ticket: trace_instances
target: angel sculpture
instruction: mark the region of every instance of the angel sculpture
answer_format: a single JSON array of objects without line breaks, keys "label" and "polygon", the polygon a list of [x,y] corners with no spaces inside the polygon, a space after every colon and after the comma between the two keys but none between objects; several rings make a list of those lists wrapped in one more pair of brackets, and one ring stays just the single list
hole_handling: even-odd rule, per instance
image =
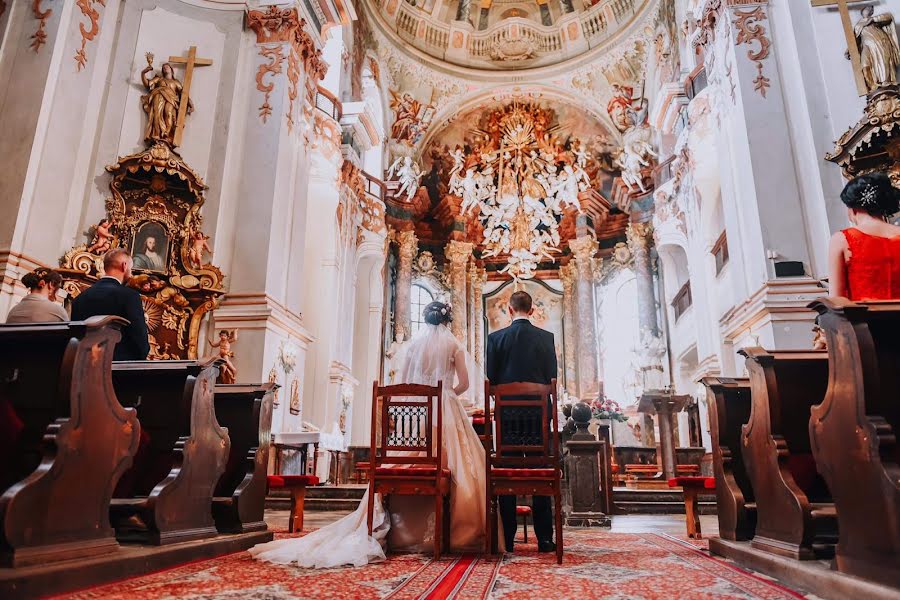
[{"label": "angel sculpture", "polygon": [[579,189],[579,182],[572,166],[568,164],[564,166],[562,173],[558,175],[554,191],[554,195],[557,201],[573,206],[581,213],[581,205],[578,197]]},{"label": "angel sculpture", "polygon": [[474,169],[470,168],[466,171],[465,177],[461,179],[455,189],[451,189],[451,192],[458,194],[462,197],[461,213],[466,214],[473,208],[479,205],[480,195],[479,184],[475,176]]},{"label": "angel sculpture", "polygon": [[102,255],[111,249],[112,243],[115,236],[111,233],[112,223],[110,219],[105,218],[98,223],[94,229],[94,234],[91,245],[87,248],[87,252],[93,254]]},{"label": "angel sculpture", "polygon": [[646,192],[647,190],[643,182],[642,168],[650,166],[650,158],[655,157],[656,154],[648,143],[639,140],[626,145],[619,157],[617,161],[622,170],[622,179],[630,191],[634,191],[636,185],[641,192]]},{"label": "angel sculpture", "polygon": [[587,150],[583,142],[579,142],[578,147],[574,151],[576,159],[575,165],[583,169],[587,166],[587,160],[592,157]]},{"label": "angel sculpture", "polygon": [[455,183],[460,179],[459,174],[462,170],[465,162],[465,155],[463,150],[459,145],[449,154],[454,164],[449,173],[450,179],[449,178],[451,190],[453,188]]},{"label": "angel sculpture", "polygon": [[401,185],[397,195],[402,196],[406,193],[407,201],[411,201],[418,190],[422,172],[419,166],[413,162],[411,157],[407,156],[403,156],[396,159],[389,169],[388,178],[391,179],[396,171],[398,179]]},{"label": "angel sculpture", "polygon": [[189,251],[189,262],[193,268],[198,269],[202,267],[202,263],[204,252],[211,253],[212,251],[208,243],[210,236],[204,235],[201,231],[197,230],[191,234],[191,247]]},{"label": "angel sculpture", "polygon": [[219,341],[214,343],[212,340],[208,340],[211,347],[218,349],[219,358],[223,359],[223,364],[220,370],[219,383],[226,384],[231,384],[235,382],[236,378],[236,369],[231,359],[235,356],[230,346],[237,340],[237,330],[221,330],[219,333]]}]

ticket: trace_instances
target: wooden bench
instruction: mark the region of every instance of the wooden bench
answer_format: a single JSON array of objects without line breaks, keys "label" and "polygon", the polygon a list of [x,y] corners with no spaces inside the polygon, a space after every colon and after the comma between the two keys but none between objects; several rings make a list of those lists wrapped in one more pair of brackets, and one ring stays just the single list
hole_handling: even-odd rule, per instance
[{"label": "wooden bench", "polygon": [[818,471],[810,444],[809,425],[810,408],[824,399],[828,378],[827,352],[814,350],[769,352],[761,348],[742,349],[750,376],[752,406],[749,421],[742,429],[742,443],[745,449],[744,458],[757,503],[757,523],[752,546],[778,555],[804,560],[831,556],[837,538],[837,526],[834,505],[828,488]]},{"label": "wooden bench", "polygon": [[118,539],[160,545],[215,536],[217,531],[212,514],[213,491],[225,468],[230,448],[228,432],[216,420],[213,400],[218,368],[218,360],[205,363],[194,361],[134,361],[113,363],[112,380],[121,405],[136,408],[143,432],[141,445],[134,459],[134,465],[122,478],[112,500],[111,513]]},{"label": "wooden bench", "polygon": [[900,444],[897,439],[900,434],[900,302],[853,303],[843,299],[824,299],[811,305],[820,315],[818,321],[827,338],[830,367],[828,387],[821,404],[813,407],[809,427],[813,454],[833,495],[840,532],[835,561],[838,570],[900,588]]},{"label": "wooden bench", "polygon": [[216,418],[219,424],[228,430],[231,446],[225,470],[215,488],[212,509],[217,531],[225,533],[238,533],[267,530],[264,514],[274,392],[278,386],[274,383],[244,385],[236,384],[216,386],[214,399]]},{"label": "wooden bench", "polygon": [[113,350],[127,321],[116,317],[95,317],[83,322],[9,325],[0,326],[0,502],[0,561],[4,566],[17,567],[96,555],[114,551],[119,547],[109,523],[109,499],[122,473],[127,469],[138,446],[140,429],[134,409],[122,409],[108,380]]},{"label": "wooden bench", "polygon": [[742,428],[749,420],[751,411],[751,391],[749,379],[737,378],[708,377],[701,380],[707,389],[710,430],[713,454],[713,469],[716,482],[717,513],[720,538],[736,541],[749,540],[754,536],[756,524],[756,507],[755,498],[744,461],[744,449],[741,442]]},{"label": "wooden bench", "polygon": [[697,498],[700,492],[708,490],[714,490],[716,487],[715,479],[711,477],[702,477],[680,476],[668,480],[669,487],[682,487],[685,506],[686,522],[688,537],[694,539],[701,539],[702,535],[697,504]]}]

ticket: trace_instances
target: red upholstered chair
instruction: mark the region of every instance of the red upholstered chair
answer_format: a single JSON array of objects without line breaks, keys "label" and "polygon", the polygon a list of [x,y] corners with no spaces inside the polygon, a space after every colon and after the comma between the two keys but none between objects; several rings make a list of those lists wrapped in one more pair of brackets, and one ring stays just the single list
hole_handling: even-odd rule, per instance
[{"label": "red upholstered chair", "polygon": [[312,475],[269,475],[267,479],[269,489],[288,489],[291,493],[290,515],[288,528],[289,532],[302,532],[303,528],[305,495],[307,486],[316,486],[319,482],[318,476]]},{"label": "red upholstered chair", "polygon": [[685,505],[687,532],[689,538],[696,539],[702,539],[702,535],[697,504],[697,497],[700,492],[704,490],[715,490],[715,479],[712,477],[690,476],[679,476],[668,480],[669,487],[681,487],[683,491]]},{"label": "red upholstered chair", "polygon": [[373,386],[372,423],[369,469],[368,530],[372,534],[375,494],[383,494],[388,502],[391,495],[433,496],[435,505],[434,555],[437,560],[449,542],[449,516],[450,471],[442,466],[442,381],[435,387],[420,385],[399,385],[379,387],[377,380]]},{"label": "red upholstered chair", "polygon": [[[540,495],[553,497],[554,503],[557,563],[562,564],[563,550],[561,491],[561,475],[557,415],[557,383],[555,379],[548,385],[525,383],[515,383],[492,386],[488,380],[485,385],[486,499],[487,503],[486,544],[489,553],[496,552],[498,495]],[[495,404],[491,410],[491,398]]]}]

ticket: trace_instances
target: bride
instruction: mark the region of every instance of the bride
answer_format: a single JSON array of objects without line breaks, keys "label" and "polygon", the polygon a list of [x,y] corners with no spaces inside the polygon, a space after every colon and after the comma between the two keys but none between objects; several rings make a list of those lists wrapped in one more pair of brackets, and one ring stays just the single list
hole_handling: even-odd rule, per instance
[{"label": "bride", "polygon": [[[446,466],[451,472],[450,527],[450,546],[454,551],[482,550],[485,518],[484,486],[485,479],[483,446],[469,421],[459,396],[470,387],[465,349],[446,326],[452,321],[451,306],[433,301],[423,310],[424,326],[409,343],[397,378],[398,382],[433,386],[443,380],[443,455]],[[433,546],[434,514],[432,498],[404,496],[391,497],[390,514],[384,508],[380,497],[376,497],[372,536],[368,536],[367,515],[368,491],[354,512],[329,525],[300,538],[283,539],[256,546],[249,551],[255,559],[281,564],[295,564],[307,568],[331,568],[347,565],[360,566],[385,559],[384,547],[409,551],[426,551]]]}]

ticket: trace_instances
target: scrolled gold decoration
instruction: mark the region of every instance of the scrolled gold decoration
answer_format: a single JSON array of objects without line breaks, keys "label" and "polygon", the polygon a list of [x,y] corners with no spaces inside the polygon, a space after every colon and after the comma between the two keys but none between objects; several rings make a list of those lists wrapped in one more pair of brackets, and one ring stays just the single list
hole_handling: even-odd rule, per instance
[{"label": "scrolled gold decoration", "polygon": [[269,102],[271,93],[274,89],[274,81],[267,82],[263,81],[267,74],[276,75],[282,73],[282,64],[284,57],[282,54],[280,46],[260,46],[259,55],[268,60],[270,62],[260,64],[256,76],[257,89],[264,93],[264,102],[259,108],[259,115],[263,123],[266,123],[273,110]]},{"label": "scrolled gold decoration", "polygon": [[90,29],[86,29],[84,22],[79,24],[79,28],[81,36],[81,44],[74,57],[77,66],[77,70],[80,71],[86,66],[87,61],[86,46],[88,42],[93,41],[100,31],[99,20],[100,14],[94,7],[95,3],[105,8],[105,0],[77,0],[76,4],[79,8],[84,16],[88,18]]},{"label": "scrolled gold decoration", "polygon": [[[46,23],[53,11],[49,8],[42,10],[41,5],[42,0],[32,0],[32,11],[35,17],[38,21],[38,27],[33,35],[32,33],[30,46],[36,54],[42,46],[46,43],[47,35],[45,29]],[[0,14],[2,14],[3,10],[0,10]],[[5,5],[2,7],[5,9]]]},{"label": "scrolled gold decoration", "polygon": [[771,80],[765,76],[763,62],[770,55],[771,42],[766,35],[766,29],[761,23],[767,19],[766,13],[761,5],[752,10],[734,10],[735,17],[734,24],[737,29],[736,43],[738,46],[759,43],[760,47],[756,50],[750,49],[747,53],[748,58],[755,63],[758,71],[757,77],[753,80],[754,90],[760,93],[763,98],[767,97],[767,92],[771,85]]}]

